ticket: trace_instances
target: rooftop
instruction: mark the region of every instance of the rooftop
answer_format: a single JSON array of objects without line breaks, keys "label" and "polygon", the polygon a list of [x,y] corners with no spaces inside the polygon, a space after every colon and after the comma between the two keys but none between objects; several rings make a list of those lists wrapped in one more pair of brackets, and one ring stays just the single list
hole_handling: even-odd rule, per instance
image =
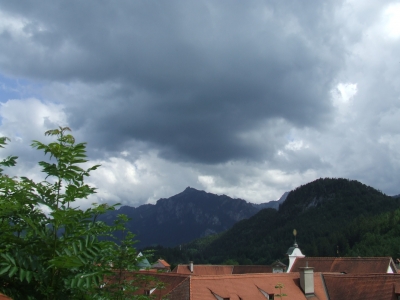
[{"label": "rooftop", "polygon": [[280,292],[275,287],[279,282],[284,285],[282,292],[290,296],[290,299],[296,299],[323,300],[328,299],[325,292],[320,272],[315,274],[314,273],[315,295],[310,297],[306,297],[300,287],[299,273],[271,273],[269,274],[255,274],[235,275],[213,276],[191,276],[191,300],[217,300],[216,294],[223,299],[236,300],[242,299],[263,300],[267,299],[264,293],[271,295]]},{"label": "rooftop", "polygon": [[315,272],[333,272],[349,274],[350,273],[358,273],[362,274],[371,273],[391,273],[389,272],[397,273],[397,269],[391,257],[369,257],[365,258],[357,257],[343,257],[339,258],[335,257],[305,257],[296,259],[290,271],[291,272],[298,272],[300,267],[304,267],[306,266],[313,267]]},{"label": "rooftop", "polygon": [[200,275],[222,275],[239,274],[262,273],[273,273],[274,268],[281,268],[284,272],[286,269],[286,265],[280,262],[276,262],[271,265],[218,265],[193,265],[193,272],[190,271],[190,265],[179,265],[172,270],[172,272],[181,274]]},{"label": "rooftop", "polygon": [[400,296],[400,274],[323,274],[330,300],[349,299],[356,300],[383,299],[387,300],[398,299],[397,297]]}]

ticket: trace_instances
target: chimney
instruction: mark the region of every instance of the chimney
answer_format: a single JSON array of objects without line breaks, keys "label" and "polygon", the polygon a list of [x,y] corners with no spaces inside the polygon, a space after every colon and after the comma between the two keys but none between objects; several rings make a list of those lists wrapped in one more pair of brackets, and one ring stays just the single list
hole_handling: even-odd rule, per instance
[{"label": "chimney", "polygon": [[300,267],[300,285],[306,296],[313,295],[314,295],[314,268],[312,267]]},{"label": "chimney", "polygon": [[193,273],[193,270],[194,266],[193,265],[193,261],[190,261],[190,272]]}]

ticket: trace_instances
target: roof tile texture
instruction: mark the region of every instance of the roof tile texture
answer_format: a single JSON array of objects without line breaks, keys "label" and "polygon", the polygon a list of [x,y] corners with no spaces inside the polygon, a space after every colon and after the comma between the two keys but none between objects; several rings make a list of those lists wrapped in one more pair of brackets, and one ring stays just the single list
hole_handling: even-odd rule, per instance
[{"label": "roof tile texture", "polygon": [[388,300],[397,299],[396,294],[400,292],[399,288],[400,286],[400,274],[325,274],[323,275],[330,299],[331,300],[347,299],[356,300],[370,300],[374,299]]},{"label": "roof tile texture", "polygon": [[388,267],[390,266],[394,267],[393,260],[389,257],[371,257],[367,258],[347,257],[340,258],[328,257],[306,257],[304,258],[297,258],[294,263],[290,271],[291,272],[298,272],[300,267],[304,267],[308,264],[309,267],[313,267],[315,272],[334,272],[350,274],[357,273],[361,274],[372,273],[387,273]]},{"label": "roof tile texture", "polygon": [[[196,275],[221,275],[238,274],[261,273],[273,273],[273,266],[263,265],[239,265],[235,266],[221,265],[193,265],[193,274],[190,270],[190,265],[178,265],[172,272],[174,273]],[[287,267],[283,265],[278,267]]]},{"label": "roof tile texture", "polygon": [[193,268],[193,273],[190,272],[190,266],[188,265],[179,265],[171,272],[180,274],[201,275],[225,275],[232,274],[233,266],[207,265],[194,265]]},{"label": "roof tile texture", "polygon": [[189,279],[187,275],[168,273],[156,273],[152,272],[140,271],[139,274],[146,274],[150,276],[155,278],[164,283],[165,288],[161,289],[156,289],[156,291],[154,291],[153,295],[158,295],[156,296],[162,297],[170,293],[174,289],[187,279]]},{"label": "roof tile texture", "polygon": [[161,259],[157,260],[163,265],[166,267],[170,267],[170,263],[169,265],[165,260]]},{"label": "roof tile texture", "polygon": [[274,267],[265,265],[266,266],[259,265],[250,266],[252,265],[247,266],[245,265],[240,265],[238,266],[234,266],[232,275],[233,274],[240,274],[259,273],[271,273],[273,272],[273,268]]},{"label": "roof tile texture", "polygon": [[315,296],[306,298],[299,285],[299,273],[287,273],[271,274],[256,274],[236,275],[214,276],[191,276],[191,292],[192,296],[191,300],[216,300],[214,293],[223,298],[228,298],[231,300],[247,299],[256,300],[266,300],[265,296],[261,293],[260,289],[269,294],[275,294],[279,291],[275,287],[276,283],[281,283],[285,286],[282,292],[288,295],[287,299],[327,300],[320,273],[314,274],[315,292]]}]

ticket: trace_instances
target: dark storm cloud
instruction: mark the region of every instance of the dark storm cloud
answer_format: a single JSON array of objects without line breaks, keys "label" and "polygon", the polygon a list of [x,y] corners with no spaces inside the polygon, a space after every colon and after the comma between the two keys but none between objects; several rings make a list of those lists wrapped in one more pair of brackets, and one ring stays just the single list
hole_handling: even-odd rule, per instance
[{"label": "dark storm cloud", "polygon": [[[96,138],[99,147],[117,150],[128,141],[137,140],[159,149],[162,156],[172,160],[196,161],[209,163],[222,162],[233,159],[256,159],[273,154],[274,147],[260,149],[250,141],[240,139],[240,135],[258,128],[267,120],[283,119],[299,127],[318,127],[329,121],[331,108],[329,92],[333,85],[332,81],[343,63],[342,41],[337,34],[337,24],[331,22],[338,1],[327,2],[271,1],[190,2],[138,1],[29,1],[22,3],[12,2],[1,3],[2,10],[22,19],[24,36],[19,37],[8,31],[0,33],[0,67],[6,74],[45,81],[58,81],[63,83],[80,82],[96,87],[100,85],[115,84],[110,92],[92,98],[63,101],[72,126],[86,128],[92,138]],[[25,39],[29,41],[29,48],[23,47]]]}]

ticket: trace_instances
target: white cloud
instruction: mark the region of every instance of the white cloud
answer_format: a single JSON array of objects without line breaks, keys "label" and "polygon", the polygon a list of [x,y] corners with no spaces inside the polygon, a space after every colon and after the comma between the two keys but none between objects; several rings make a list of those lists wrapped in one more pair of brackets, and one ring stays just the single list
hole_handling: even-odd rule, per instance
[{"label": "white cloud", "polygon": [[273,168],[269,163],[255,164],[240,162],[235,162],[221,165],[217,167],[225,172],[218,172],[213,168],[208,168],[210,173],[218,174],[218,176],[202,175],[198,177],[199,182],[206,191],[218,194],[224,194],[236,198],[240,198],[255,203],[261,203],[279,199],[284,193],[298,187],[299,185],[307,183],[318,178],[317,172],[313,170],[308,170],[302,173],[294,171],[288,172]]},{"label": "white cloud", "polygon": [[27,23],[28,23],[27,19],[20,17],[13,16],[4,12],[0,11],[0,33],[8,32],[14,35],[15,36],[19,36],[28,37],[29,33],[25,32],[24,29]]},{"label": "white cloud", "polygon": [[214,188],[215,187],[215,183],[214,178],[213,176],[201,175],[197,177],[200,183],[206,190],[210,190]]},{"label": "white cloud", "polygon": [[354,98],[353,97],[358,93],[357,84],[355,83],[339,83],[336,88],[337,92],[338,90],[338,95],[335,97],[334,98],[337,102],[346,103],[347,103]]},{"label": "white cloud", "polygon": [[384,29],[387,36],[394,39],[398,39],[400,36],[400,3],[392,3],[385,9],[382,15],[382,21],[384,25]]},{"label": "white cloud", "polygon": [[[13,154],[21,157],[20,159],[21,163],[29,163],[30,167],[34,166],[33,158],[37,159],[44,156],[37,151],[31,149],[30,145],[33,140],[40,140],[48,141],[49,139],[44,136],[45,131],[62,126],[67,126],[67,118],[63,110],[63,106],[47,102],[43,102],[34,98],[27,99],[9,100],[0,104],[0,117],[1,121],[0,130],[0,135],[8,137],[12,140],[3,152],[8,155]],[[22,158],[26,154],[27,158]]]},{"label": "white cloud", "polygon": [[310,147],[309,146],[304,144],[305,143],[301,140],[294,140],[285,145],[285,149],[293,151],[298,151],[302,149],[306,149]]}]

